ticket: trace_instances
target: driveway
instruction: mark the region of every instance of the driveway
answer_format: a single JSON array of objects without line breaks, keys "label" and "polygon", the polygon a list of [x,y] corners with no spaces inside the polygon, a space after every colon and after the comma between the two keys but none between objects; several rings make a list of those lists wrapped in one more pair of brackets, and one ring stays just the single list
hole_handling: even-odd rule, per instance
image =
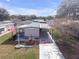
[{"label": "driveway", "polygon": [[[51,43],[49,42],[43,43],[43,42],[39,44],[39,59],[65,59],[63,55],[60,51],[55,42],[54,39],[52,39],[51,35],[47,32],[49,39],[45,40],[48,41],[53,41]],[[42,40],[41,39],[41,41],[42,41]]]}]

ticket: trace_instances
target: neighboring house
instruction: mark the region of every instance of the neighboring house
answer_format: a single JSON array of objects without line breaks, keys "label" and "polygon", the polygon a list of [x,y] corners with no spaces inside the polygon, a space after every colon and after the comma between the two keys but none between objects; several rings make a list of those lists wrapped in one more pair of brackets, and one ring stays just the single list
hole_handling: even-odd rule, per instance
[{"label": "neighboring house", "polygon": [[1,22],[0,23],[0,35],[6,33],[10,31],[11,32],[16,32],[16,28],[14,24],[16,24],[11,22],[12,21],[3,21]]},{"label": "neighboring house", "polygon": [[51,28],[45,21],[41,20],[40,20],[35,21],[37,20],[34,21],[30,24],[28,24],[22,25],[18,27],[19,31],[20,42],[21,41],[32,39],[39,39],[44,37],[45,39],[46,35],[46,34],[49,30]]},{"label": "neighboring house", "polygon": [[33,20],[33,22],[42,23],[47,23],[47,21],[45,21],[42,19],[37,19]]}]

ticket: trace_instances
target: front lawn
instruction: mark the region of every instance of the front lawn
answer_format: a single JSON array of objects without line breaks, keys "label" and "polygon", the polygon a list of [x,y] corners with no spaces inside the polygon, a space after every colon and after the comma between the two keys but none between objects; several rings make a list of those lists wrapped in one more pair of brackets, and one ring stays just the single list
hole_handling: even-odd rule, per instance
[{"label": "front lawn", "polygon": [[27,48],[23,48],[17,49],[16,50],[15,45],[18,43],[12,40],[8,40],[8,37],[9,39],[12,35],[12,33],[7,33],[9,34],[5,34],[5,35],[0,37],[0,42],[4,42],[1,44],[0,45],[0,59],[39,59],[39,47]]},{"label": "front lawn", "polygon": [[7,44],[6,45],[4,44],[2,45],[0,45],[0,59],[39,59],[39,48],[35,47],[31,48],[27,48],[15,49],[15,45],[11,45]]}]

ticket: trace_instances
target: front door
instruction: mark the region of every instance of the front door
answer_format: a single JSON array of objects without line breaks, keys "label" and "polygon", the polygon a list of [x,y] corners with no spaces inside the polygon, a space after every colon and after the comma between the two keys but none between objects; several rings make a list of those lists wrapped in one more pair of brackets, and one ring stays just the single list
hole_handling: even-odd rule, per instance
[{"label": "front door", "polygon": [[25,37],[24,29],[20,29],[19,32],[20,39],[24,39]]}]

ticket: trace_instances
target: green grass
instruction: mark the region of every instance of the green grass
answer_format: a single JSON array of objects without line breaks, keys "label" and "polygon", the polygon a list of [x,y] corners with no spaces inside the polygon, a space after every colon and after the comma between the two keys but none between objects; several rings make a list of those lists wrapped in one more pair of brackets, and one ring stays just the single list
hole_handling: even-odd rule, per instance
[{"label": "green grass", "polygon": [[28,53],[22,54],[17,53],[15,57],[15,59],[36,59],[36,56],[34,51],[29,51]]},{"label": "green grass", "polygon": [[7,44],[3,45],[0,45],[0,59],[39,59],[39,48],[34,47],[32,48],[27,48],[15,49],[15,45]]},{"label": "green grass", "polygon": [[[33,48],[21,48],[21,49],[15,49],[15,46],[16,44],[15,44],[15,41],[11,41],[11,40],[10,41],[7,41],[9,38],[11,38],[12,34],[15,35],[16,33],[8,33],[8,34],[6,34],[0,37],[0,42],[4,42],[3,44],[0,44],[0,59],[39,59],[39,48],[33,47]],[[4,41],[5,41],[5,42]]]},{"label": "green grass", "polygon": [[56,39],[60,39],[61,35],[60,31],[56,28],[55,27],[52,31],[52,36]]},{"label": "green grass", "polygon": [[13,35],[17,34],[15,33],[9,32],[11,33],[8,33],[2,36],[0,36],[0,42],[4,42],[6,40],[10,39],[12,36]]},{"label": "green grass", "polygon": [[[39,59],[39,48],[34,47],[32,48],[27,48],[15,49],[15,43],[14,42],[16,41],[11,42],[13,41],[8,41],[6,43],[6,39],[7,40],[12,36],[12,33],[7,33],[9,34],[6,34],[0,37],[0,42],[5,41],[4,44],[0,44],[0,59]],[[13,33],[14,36],[16,33]],[[9,44],[9,42],[10,42],[10,43]]]}]

